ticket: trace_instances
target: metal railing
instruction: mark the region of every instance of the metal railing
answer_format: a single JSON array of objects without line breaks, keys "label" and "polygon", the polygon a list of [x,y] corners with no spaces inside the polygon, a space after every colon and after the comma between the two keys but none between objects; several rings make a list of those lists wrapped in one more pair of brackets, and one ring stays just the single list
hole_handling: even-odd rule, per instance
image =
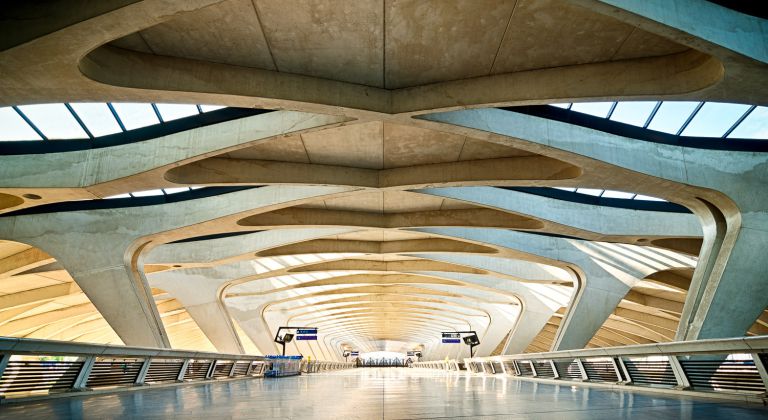
[{"label": "metal railing", "polygon": [[[472,373],[493,374],[502,374],[559,381],[604,383],[652,388],[682,390],[744,397],[748,400],[765,400],[768,387],[768,336],[726,339],[703,340],[642,345],[485,357],[465,359],[466,368]],[[414,362],[414,367],[448,370],[455,370],[456,361],[440,362]]]},{"label": "metal railing", "polygon": [[261,356],[241,355],[150,348],[88,344],[26,339],[0,338],[0,397],[26,397],[61,392],[128,387],[152,384],[215,380],[229,378],[263,376],[266,365]]},{"label": "metal railing", "polygon": [[354,363],[350,362],[338,362],[316,361],[303,361],[301,367],[301,373],[316,373],[326,371],[331,371],[354,368],[355,367]]},{"label": "metal railing", "polygon": [[[54,341],[0,337],[0,399],[27,397],[72,391],[84,391],[94,389],[114,389],[145,385],[183,383],[197,381],[210,381],[230,378],[263,377],[268,366],[264,356],[242,355],[137,347],[89,344]],[[355,363],[319,361],[301,361],[301,372],[312,373],[353,368]]]},{"label": "metal railing", "polygon": [[445,361],[432,361],[414,362],[412,365],[413,368],[423,368],[443,370],[450,371],[457,371],[461,370],[460,366],[460,362],[453,360],[447,360]]}]

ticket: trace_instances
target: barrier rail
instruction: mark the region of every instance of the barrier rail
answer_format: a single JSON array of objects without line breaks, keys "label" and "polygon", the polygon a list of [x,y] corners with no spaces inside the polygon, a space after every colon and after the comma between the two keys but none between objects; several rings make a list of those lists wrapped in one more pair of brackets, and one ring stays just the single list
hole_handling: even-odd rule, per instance
[{"label": "barrier rail", "polygon": [[451,371],[457,371],[462,370],[460,366],[460,362],[453,360],[448,360],[446,361],[434,361],[414,362],[412,365],[413,368],[425,368],[442,370]]},{"label": "barrier rail", "polygon": [[[766,401],[766,390],[768,386],[768,336],[727,339],[705,340],[539,353],[484,357],[465,359],[466,368],[472,373],[505,374],[523,377],[583,383],[588,382],[642,387],[660,390],[665,389],[699,392],[754,401]],[[414,367],[455,370],[449,366],[455,361],[443,362],[414,362]]]},{"label": "barrier rail", "polygon": [[[73,391],[82,391],[96,389],[113,389],[156,384],[166,384],[248,377],[263,377],[268,366],[263,356],[225,354],[152,348],[104,345],[0,337],[0,399],[36,396]],[[353,368],[355,363],[316,361],[301,361],[300,372],[311,373]]]},{"label": "barrier rail", "polygon": [[0,398],[37,396],[59,392],[129,387],[152,384],[215,380],[229,378],[263,376],[266,365],[260,356],[239,355],[137,347],[101,345],[26,339],[0,338]]},{"label": "barrier rail", "polygon": [[353,368],[355,367],[354,363],[350,362],[338,362],[316,361],[303,361],[301,367],[301,373],[316,373],[326,371],[332,371]]}]

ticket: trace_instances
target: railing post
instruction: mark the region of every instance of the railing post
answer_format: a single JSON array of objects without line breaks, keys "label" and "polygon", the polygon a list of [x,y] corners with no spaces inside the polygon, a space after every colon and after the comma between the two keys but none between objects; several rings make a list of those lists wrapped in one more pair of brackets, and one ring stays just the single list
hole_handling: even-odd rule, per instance
[{"label": "railing post", "polygon": [[506,367],[506,366],[503,360],[500,360],[500,364],[502,368],[502,372],[506,375],[507,374]]},{"label": "railing post", "polygon": [[206,375],[204,379],[210,379],[213,377],[218,360],[214,359],[210,365]]},{"label": "railing post", "polygon": [[589,377],[582,361],[580,358],[576,358],[575,360],[580,371],[582,378],[583,381],[589,381]]},{"label": "railing post", "polygon": [[[760,353],[751,353],[755,365],[759,373],[765,387],[768,392],[768,370],[760,357]],[[0,371],[0,377],[1,375],[1,369]]]},{"label": "railing post", "polygon": [[144,361],[140,370],[134,383],[136,385],[144,385],[145,379],[151,364],[152,360],[149,356]]},{"label": "railing post", "polygon": [[10,354],[3,354],[1,355],[0,356],[0,378],[2,378],[4,372],[7,367],[9,362],[12,355]]},{"label": "railing post", "polygon": [[528,362],[530,365],[533,377],[538,377],[538,373],[536,370],[535,365],[533,360],[529,360]]},{"label": "railing post", "polygon": [[233,377],[235,372],[236,367],[238,362],[237,360],[234,360],[228,376],[229,377]]},{"label": "railing post", "polygon": [[550,360],[549,362],[551,366],[553,373],[553,378],[555,379],[559,379],[560,377],[557,367],[554,361],[555,360]]},{"label": "railing post", "polygon": [[94,365],[96,360],[96,356],[87,356],[84,361],[83,365],[80,370],[73,384],[72,389],[76,391],[87,390],[86,385],[92,369]]},{"label": "railing post", "polygon": [[624,382],[625,385],[629,385],[633,383],[632,377],[631,376],[624,362],[622,357],[618,357],[619,366],[623,372],[626,379]]},{"label": "railing post", "polygon": [[177,377],[177,382],[183,382],[184,380],[185,375],[191,361],[191,359],[184,359],[183,363],[180,369],[179,373]]},{"label": "railing post", "polygon": [[622,381],[623,383],[623,375],[616,358],[612,357],[611,360],[615,373],[617,376],[617,382],[621,383]]},{"label": "railing post", "polygon": [[251,373],[255,364],[255,361],[251,360],[249,361],[249,365],[246,371],[246,376],[250,376]]},{"label": "railing post", "polygon": [[691,389],[691,385],[678,358],[674,355],[667,356],[678,385],[674,388],[680,390],[684,390]]}]

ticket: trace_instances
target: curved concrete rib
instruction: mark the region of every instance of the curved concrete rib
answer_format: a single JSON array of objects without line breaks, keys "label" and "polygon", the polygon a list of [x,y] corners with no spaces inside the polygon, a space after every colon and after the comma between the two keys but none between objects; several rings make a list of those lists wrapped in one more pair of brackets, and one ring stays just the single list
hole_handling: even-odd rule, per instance
[{"label": "curved concrete rib", "polygon": [[[108,147],[57,153],[0,156],[0,188],[82,188],[98,185],[149,172],[154,173],[154,187],[169,168],[248,145],[256,144],[260,141],[289,133],[298,133],[348,121],[346,117],[288,111],[275,111],[267,113],[192,129],[139,142]],[[130,191],[129,187],[103,187],[99,190],[105,195]]]},{"label": "curved concrete rib", "polygon": [[[300,295],[290,291],[285,291],[256,298],[250,296],[244,300],[236,297],[228,298],[232,302],[233,312],[241,321],[244,329],[254,331],[254,335],[267,336],[262,332],[265,328],[268,332],[272,326],[284,324],[288,319],[288,312],[282,309],[266,311],[267,307],[280,306],[283,302],[311,299],[317,296],[351,295],[372,293],[377,294],[387,294],[394,293],[401,297],[409,297],[421,295],[436,295],[441,301],[461,307],[471,307],[480,308],[489,314],[491,321],[486,327],[475,318],[467,320],[486,343],[483,352],[488,354],[509,331],[517,317],[518,306],[512,306],[508,303],[500,303],[494,299],[488,300],[488,292],[460,289],[462,294],[456,294],[457,287],[429,285],[423,285],[416,288],[399,286],[379,287],[343,287]],[[264,344],[271,342],[273,337],[269,337]],[[444,349],[450,351],[455,349],[450,346]],[[507,302],[515,302],[514,297]],[[510,307],[515,309],[510,313]]]},{"label": "curved concrete rib", "polygon": [[491,187],[451,187],[415,190],[414,192],[453,199],[533,217],[602,235],[619,236],[657,236],[680,237],[702,237],[702,230],[698,220],[693,214],[687,214],[626,209],[572,202],[511,190],[507,190]]},{"label": "curved concrete rib", "polygon": [[664,269],[683,266],[688,268],[696,263],[693,259],[668,251],[662,252],[632,245],[614,244],[544,236],[519,232],[495,229],[433,228],[421,228],[413,230],[446,237],[453,237],[515,250],[523,250],[528,253],[563,262],[580,272],[580,281],[579,288],[565,316],[553,345],[553,350],[583,348],[594,335],[628,291],[643,278],[650,274]]},{"label": "curved concrete rib", "polygon": [[346,191],[342,188],[330,187],[306,188],[271,186],[200,199],[154,206],[93,210],[30,215],[0,218],[0,236],[36,246],[51,254],[63,265],[126,345],[168,347],[168,340],[147,283],[137,265],[140,253],[148,242],[143,237],[241,213],[258,211],[261,206],[267,208],[297,203],[307,199]]},{"label": "curved concrete rib", "polygon": [[[700,219],[704,236],[704,241],[676,338],[681,340],[726,337],[743,335],[768,305],[768,283],[762,280],[768,269],[768,259],[764,258],[763,250],[768,238],[768,195],[760,193],[768,180],[768,154],[764,153],[698,149],[641,141],[559,122],[495,109],[460,111],[424,116],[429,120],[502,135],[548,146],[580,156],[608,163],[662,179],[699,187],[695,195],[686,202]],[[666,196],[670,192],[660,191],[656,195]],[[739,306],[734,308],[733,301],[739,301]]]},{"label": "curved concrete rib", "polygon": [[[186,308],[194,320],[218,351],[228,353],[243,353],[243,349],[230,317],[220,300],[219,289],[224,282],[263,271],[249,261],[212,268],[185,269],[146,274],[149,286],[160,288],[179,300]],[[214,261],[226,258],[236,254],[253,253],[268,248],[329,235],[345,233],[347,229],[305,230],[298,229],[279,232],[267,231],[233,237],[174,244],[166,244],[153,249],[145,258],[145,262],[171,263],[189,261]]]}]

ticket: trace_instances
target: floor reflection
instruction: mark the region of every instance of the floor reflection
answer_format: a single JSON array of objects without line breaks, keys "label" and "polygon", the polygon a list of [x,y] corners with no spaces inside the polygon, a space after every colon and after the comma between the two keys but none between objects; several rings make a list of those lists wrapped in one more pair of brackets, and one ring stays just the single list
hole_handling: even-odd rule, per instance
[{"label": "floor reflection", "polygon": [[685,419],[713,418],[768,419],[768,409],[763,407],[720,403],[639,393],[536,383],[502,376],[470,376],[458,373],[404,368],[363,368],[346,371],[272,379],[242,380],[172,388],[144,388],[139,391],[103,395],[81,396],[23,404],[0,405],[0,418],[177,418],[340,419],[490,418],[499,419],[538,418],[545,419],[614,419],[621,418],[644,419],[676,418]]}]

